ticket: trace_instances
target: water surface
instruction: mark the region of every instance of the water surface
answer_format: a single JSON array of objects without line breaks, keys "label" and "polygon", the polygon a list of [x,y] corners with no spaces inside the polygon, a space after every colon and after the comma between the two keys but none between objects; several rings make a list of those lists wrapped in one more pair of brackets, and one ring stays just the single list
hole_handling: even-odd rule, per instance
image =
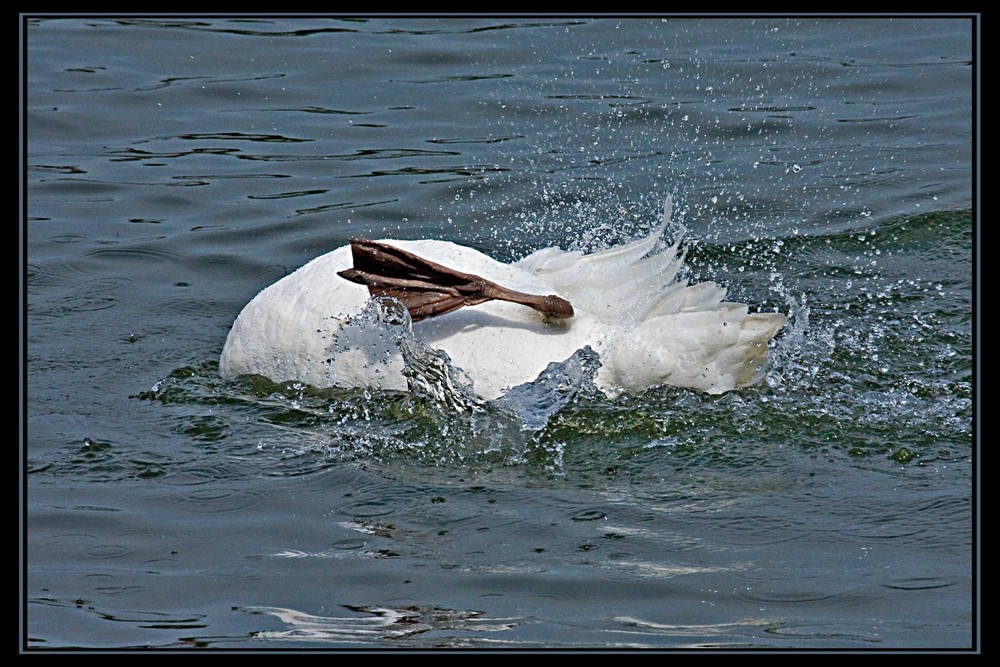
[{"label": "water surface", "polygon": [[[644,647],[649,648],[968,648],[974,643],[973,603],[972,24],[967,19],[724,20],[128,19],[27,20],[26,646],[32,648]],[[506,262],[548,245],[594,251],[648,234],[670,194],[688,247],[687,279],[719,281],[734,299],[791,315],[762,386],[714,397],[669,387],[611,399],[585,390],[538,425],[487,409],[458,413],[428,397],[218,378],[217,359],[232,321],[256,292],[354,235],[462,241]]]}]

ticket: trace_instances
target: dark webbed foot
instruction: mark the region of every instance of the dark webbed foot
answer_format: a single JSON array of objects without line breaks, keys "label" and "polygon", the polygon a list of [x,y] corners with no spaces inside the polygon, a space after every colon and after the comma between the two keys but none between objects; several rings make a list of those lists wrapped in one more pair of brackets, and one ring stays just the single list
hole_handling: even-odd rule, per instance
[{"label": "dark webbed foot", "polygon": [[340,276],[353,282],[366,285],[372,296],[397,298],[407,308],[413,321],[447,313],[468,305],[475,305],[491,300],[502,300],[529,306],[550,318],[561,319],[572,317],[574,313],[572,305],[566,300],[554,295],[542,296],[525,294],[501,286],[479,276],[454,270],[388,244],[358,238],[351,240],[354,267],[338,272]]}]

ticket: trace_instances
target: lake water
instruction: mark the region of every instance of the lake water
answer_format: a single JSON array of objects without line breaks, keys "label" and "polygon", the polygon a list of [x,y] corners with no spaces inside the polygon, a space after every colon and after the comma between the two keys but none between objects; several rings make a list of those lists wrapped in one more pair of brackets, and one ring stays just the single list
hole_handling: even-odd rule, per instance
[{"label": "lake water", "polygon": [[[75,19],[26,20],[26,323],[24,648],[630,648],[967,649],[977,645],[973,310],[975,25],[968,19],[842,20],[320,19]],[[488,410],[457,414],[427,397],[218,378],[218,356],[233,319],[259,290],[353,236],[442,239],[468,244],[506,262],[548,245],[594,251],[648,234],[669,194],[686,233],[689,278],[723,283],[732,299],[790,314],[763,385],[715,397],[670,387],[611,399],[586,391],[537,426]]]}]

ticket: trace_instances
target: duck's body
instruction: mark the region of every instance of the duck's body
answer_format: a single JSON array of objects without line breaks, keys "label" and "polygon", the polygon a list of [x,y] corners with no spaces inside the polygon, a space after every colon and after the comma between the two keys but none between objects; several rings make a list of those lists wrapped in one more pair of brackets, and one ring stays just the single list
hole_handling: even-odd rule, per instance
[{"label": "duck's body", "polygon": [[[413,335],[431,347],[446,351],[453,363],[467,373],[477,394],[493,400],[507,389],[534,380],[552,362],[563,361],[587,344],[601,356],[597,385],[608,394],[666,384],[718,393],[755,383],[762,377],[768,342],[787,320],[781,313],[748,314],[746,305],[724,302],[725,290],[711,283],[674,282],[682,261],[675,246],[648,257],[663,228],[644,240],[590,255],[547,248],[507,266],[473,249],[437,240],[383,242],[459,271],[470,273],[522,293],[544,295],[555,293],[573,303],[574,316],[555,321],[523,305],[493,300],[413,323]],[[221,355],[220,372],[225,377],[256,373],[277,381],[298,381],[319,387],[368,387],[405,391],[402,357],[380,329],[357,319],[369,300],[369,289],[337,275],[352,266],[351,248],[346,246],[318,258],[262,291],[237,317]]]}]

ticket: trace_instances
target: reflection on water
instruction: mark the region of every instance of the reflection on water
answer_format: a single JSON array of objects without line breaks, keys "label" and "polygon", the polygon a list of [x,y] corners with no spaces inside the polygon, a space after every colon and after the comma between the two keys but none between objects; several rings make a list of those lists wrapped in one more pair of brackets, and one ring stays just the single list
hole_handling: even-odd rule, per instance
[{"label": "reflection on water", "polygon": [[[496,619],[482,618],[484,612],[451,610],[435,607],[410,606],[398,608],[353,606],[345,605],[346,609],[365,616],[343,617],[330,617],[313,615],[290,609],[259,607],[245,609],[251,613],[267,613],[275,616],[288,625],[288,629],[280,631],[263,631],[252,634],[255,639],[285,641],[296,640],[364,645],[380,640],[411,639],[428,633],[438,635],[427,645],[463,647],[462,632],[501,632],[512,628],[524,620],[520,619]],[[486,645],[506,643],[502,639]]]}]

